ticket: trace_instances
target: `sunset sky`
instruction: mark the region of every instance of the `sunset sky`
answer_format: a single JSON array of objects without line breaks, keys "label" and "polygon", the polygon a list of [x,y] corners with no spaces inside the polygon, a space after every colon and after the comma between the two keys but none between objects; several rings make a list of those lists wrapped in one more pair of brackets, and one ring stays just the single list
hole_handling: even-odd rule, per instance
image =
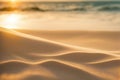
[{"label": "sunset sky", "polygon": [[[13,4],[9,4],[11,8],[12,7],[13,7],[13,12],[10,14],[6,14],[1,16],[0,22],[0,26],[4,26],[6,28],[10,28],[27,29],[32,29],[49,30],[105,30],[120,31],[120,26],[119,22],[120,20],[119,18],[120,14],[118,9],[120,8],[120,7],[115,7],[111,8],[111,5],[113,5],[120,4],[119,2],[113,3],[112,2],[109,4],[111,4],[110,6],[107,4],[106,4],[108,9],[110,7],[110,9],[108,11],[103,9],[106,9],[106,7],[104,7],[104,5],[95,6],[91,4],[86,7],[83,6],[86,11],[87,12],[81,13],[76,13],[76,11],[79,11],[75,9],[80,9],[78,8],[82,6],[80,4],[79,6],[73,3],[76,6],[67,6],[69,5],[65,6],[67,7],[61,6],[56,7],[56,4],[51,5],[53,6],[46,4],[44,4],[45,6],[37,5],[38,6],[29,7],[28,4],[25,4],[21,6],[22,8],[18,9],[20,8],[15,9],[17,12],[17,10],[21,12],[23,7],[24,9],[23,10],[29,11],[30,9],[30,14],[23,13],[25,14],[20,13],[16,13],[14,12],[14,7],[18,6],[17,5],[16,3],[18,2],[19,3],[19,1],[35,1],[37,2],[35,3],[34,2],[31,4],[35,5],[34,4],[38,3],[37,1],[57,1],[55,2],[64,1],[68,2],[71,1],[96,1],[95,0],[0,0],[1,1],[8,1]],[[98,4],[99,2],[100,1],[106,1],[104,0],[96,0],[97,1],[99,1],[95,4]],[[104,10],[103,13],[99,12],[100,9],[102,9]],[[106,0],[108,1],[120,1],[120,0]],[[110,12],[114,10],[115,9],[114,13],[112,13]],[[48,13],[46,7],[49,7],[51,8],[48,8]],[[33,12],[40,12],[39,14]],[[45,13],[41,11],[41,10],[45,11]],[[74,14],[73,10],[76,10]],[[51,10],[51,14],[49,11],[49,10]],[[28,7],[28,9],[25,7],[28,6]],[[93,11],[93,13],[90,12]],[[2,7],[1,10],[2,12]],[[71,11],[66,11],[69,10]],[[63,12],[65,13],[60,13]],[[101,2],[103,3],[105,2]],[[32,9],[32,13],[31,11]],[[97,15],[96,13],[97,11]],[[23,2],[20,2],[21,3]],[[33,10],[34,9],[36,10]],[[104,12],[105,11],[107,12]],[[31,24],[28,24],[29,23]]]},{"label": "sunset sky", "polygon": [[[120,0],[13,0],[16,1],[120,1]],[[13,1],[11,0],[0,0],[1,1]]]}]

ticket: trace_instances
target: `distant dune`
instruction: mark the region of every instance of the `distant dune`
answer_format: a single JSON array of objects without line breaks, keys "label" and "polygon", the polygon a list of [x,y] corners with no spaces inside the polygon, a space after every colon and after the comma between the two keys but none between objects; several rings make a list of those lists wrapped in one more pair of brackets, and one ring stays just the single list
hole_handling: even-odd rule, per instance
[{"label": "distant dune", "polygon": [[[120,32],[91,32],[67,31],[69,32],[61,31],[57,31],[59,32],[53,31],[45,31],[38,31],[18,30],[12,30],[8,29],[0,28],[0,58],[0,80],[119,80],[120,78],[120,57],[119,53],[120,47],[119,43],[120,37],[118,36]],[[85,47],[79,46],[84,44],[85,42]]]},{"label": "distant dune", "polygon": [[56,41],[69,44],[74,45],[87,47],[99,49],[111,51],[120,51],[120,42],[119,44],[120,38],[120,32],[118,31],[43,31],[27,30],[18,30],[18,31],[30,34],[32,35],[41,37],[55,41]]}]

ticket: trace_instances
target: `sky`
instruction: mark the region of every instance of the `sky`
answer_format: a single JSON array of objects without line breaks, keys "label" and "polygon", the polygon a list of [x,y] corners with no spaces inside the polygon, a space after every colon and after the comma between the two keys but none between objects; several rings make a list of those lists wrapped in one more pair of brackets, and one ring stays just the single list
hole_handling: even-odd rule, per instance
[{"label": "sky", "polygon": [[[16,1],[120,1],[120,0],[13,0]],[[0,0],[1,1],[13,1],[11,0]]]}]

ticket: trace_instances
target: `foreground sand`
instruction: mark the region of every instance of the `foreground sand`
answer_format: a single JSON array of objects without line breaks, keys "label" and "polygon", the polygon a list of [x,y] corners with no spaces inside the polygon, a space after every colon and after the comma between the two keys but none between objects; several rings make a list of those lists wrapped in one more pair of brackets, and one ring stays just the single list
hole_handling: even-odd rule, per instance
[{"label": "foreground sand", "polygon": [[[120,78],[120,57],[119,52],[120,48],[119,41],[120,37],[118,36],[119,32],[111,33],[110,32],[108,37],[105,32],[100,36],[100,32],[99,34],[95,34],[93,31],[94,37],[88,36],[89,33],[86,33],[86,35],[79,37],[84,33],[82,32],[69,32],[69,34],[64,32],[60,33],[52,34],[56,32],[45,34],[47,33],[45,32],[39,32],[39,33],[35,31],[31,32],[32,31],[21,31],[19,32],[15,30],[11,30],[2,28],[0,28],[0,56],[0,80],[119,80]],[[91,39],[93,40],[95,39],[96,44],[92,47],[96,47],[94,48],[90,47],[92,48],[83,47],[79,46],[81,43],[87,41],[86,39],[90,40],[86,43],[86,44],[90,41],[92,43]],[[101,42],[101,40],[102,39],[104,45],[101,46],[99,42],[97,45],[97,41]],[[108,46],[113,44],[114,48],[111,47],[113,46]],[[44,39],[40,37],[48,38]],[[105,42],[106,44],[110,43],[108,44],[110,45],[105,45]],[[85,46],[91,46],[90,44]],[[29,33],[30,34],[25,34],[25,33]],[[104,48],[105,49],[100,49],[100,48]],[[58,43],[60,42],[64,42],[62,43]],[[100,40],[99,37],[101,38]]]},{"label": "foreground sand", "polygon": [[76,45],[82,47],[80,46],[84,47],[88,47],[98,49],[110,51],[120,51],[120,42],[119,44],[120,38],[120,31],[43,31],[27,30],[16,30],[22,32],[36,36],[51,40],[63,43],[66,43],[72,45]]}]

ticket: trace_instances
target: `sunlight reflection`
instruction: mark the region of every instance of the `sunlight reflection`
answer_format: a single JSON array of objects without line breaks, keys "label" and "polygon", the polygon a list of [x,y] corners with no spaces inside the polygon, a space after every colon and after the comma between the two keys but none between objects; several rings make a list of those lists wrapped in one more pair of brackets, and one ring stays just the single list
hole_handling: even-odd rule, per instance
[{"label": "sunlight reflection", "polygon": [[3,22],[3,27],[6,28],[12,29],[13,28],[18,28],[16,25],[20,22],[21,16],[22,15],[15,13],[11,13],[13,14],[9,14],[5,16],[4,15]]},{"label": "sunlight reflection", "polygon": [[8,2],[13,3],[17,3],[19,1],[17,0],[11,0]]},{"label": "sunlight reflection", "polygon": [[17,0],[11,0],[11,2],[15,2]]}]

